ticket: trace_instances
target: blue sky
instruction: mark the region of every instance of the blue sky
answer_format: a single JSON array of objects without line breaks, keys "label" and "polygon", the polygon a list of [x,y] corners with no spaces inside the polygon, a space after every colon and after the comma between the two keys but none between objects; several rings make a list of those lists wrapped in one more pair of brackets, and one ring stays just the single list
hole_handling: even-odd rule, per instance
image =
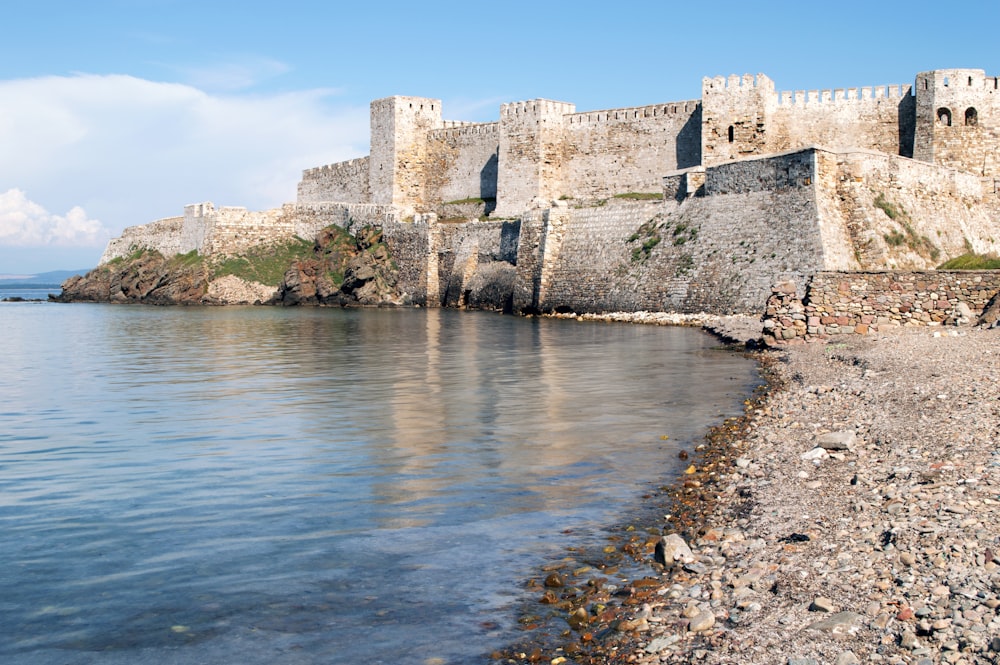
[{"label": "blue sky", "polygon": [[302,169],[368,153],[368,102],[395,93],[441,98],[446,119],[479,121],[496,120],[500,102],[542,97],[575,103],[580,111],[698,98],[702,76],[764,72],[783,90],[829,88],[912,82],[917,71],[965,66],[1000,75],[1000,53],[995,32],[1000,20],[1000,5],[995,2],[739,2],[672,3],[552,2],[374,2],[126,0],[73,2],[7,0],[0,44],[0,275],[95,266],[107,239],[126,227],[181,213],[184,204],[202,201],[264,209],[292,200]]}]

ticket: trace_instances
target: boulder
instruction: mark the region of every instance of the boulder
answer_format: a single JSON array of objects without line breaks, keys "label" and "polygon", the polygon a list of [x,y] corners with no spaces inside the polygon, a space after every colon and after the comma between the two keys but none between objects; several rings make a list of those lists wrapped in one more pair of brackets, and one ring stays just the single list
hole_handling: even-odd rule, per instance
[{"label": "boulder", "polygon": [[695,558],[690,548],[683,538],[677,534],[671,534],[661,538],[661,540],[656,544],[654,552],[654,560],[667,568],[676,564],[687,564],[695,562]]},{"label": "boulder", "polygon": [[844,431],[831,432],[823,434],[817,437],[815,441],[816,445],[826,450],[852,450],[858,440],[854,430],[842,430]]},{"label": "boulder", "polygon": [[988,302],[978,320],[977,325],[982,327],[991,328],[997,327],[1000,320],[1000,292],[997,292]]}]

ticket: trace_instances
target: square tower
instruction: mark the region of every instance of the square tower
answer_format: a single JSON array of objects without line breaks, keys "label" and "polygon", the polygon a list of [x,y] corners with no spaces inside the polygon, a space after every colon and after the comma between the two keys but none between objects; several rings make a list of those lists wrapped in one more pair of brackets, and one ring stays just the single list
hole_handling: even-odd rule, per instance
[{"label": "square tower", "polygon": [[774,82],[764,74],[752,75],[704,78],[702,88],[702,164],[709,165],[775,152],[768,144],[771,117],[777,104]]},{"label": "square tower", "polygon": [[370,108],[371,126],[371,148],[369,166],[369,180],[372,204],[391,204],[403,208],[405,214],[411,214],[416,210],[426,207],[424,185],[428,143],[427,132],[443,126],[440,100],[418,97],[394,96],[373,101]]},{"label": "square tower", "polygon": [[502,104],[500,109],[497,190],[497,206],[494,214],[498,216],[514,216],[531,207],[537,202],[550,202],[562,194],[562,170],[564,159],[564,115],[575,112],[575,104],[541,99],[535,100]]},{"label": "square tower", "polygon": [[987,77],[981,69],[941,69],[918,74],[916,80],[916,121],[914,147],[914,159],[955,168],[980,176],[1000,177],[1000,164],[996,152],[996,138],[1000,133],[1000,82],[997,77]]}]

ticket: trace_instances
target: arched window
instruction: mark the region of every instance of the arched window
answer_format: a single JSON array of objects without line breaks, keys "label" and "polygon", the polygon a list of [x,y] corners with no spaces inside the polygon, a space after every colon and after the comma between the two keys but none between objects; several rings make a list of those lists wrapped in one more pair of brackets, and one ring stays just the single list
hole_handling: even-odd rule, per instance
[{"label": "arched window", "polygon": [[728,142],[733,144],[734,140],[734,126],[730,125],[728,128]]},{"label": "arched window", "polygon": [[944,87],[948,87],[949,85],[949,76],[948,78],[947,76],[943,78],[943,85]]},{"label": "arched window", "polygon": [[965,113],[965,124],[968,126],[976,126],[978,123],[978,114],[976,109],[970,106]]},{"label": "arched window", "polygon": [[952,115],[950,110],[946,107],[942,107],[938,109],[937,114],[938,122],[945,126],[952,126]]}]

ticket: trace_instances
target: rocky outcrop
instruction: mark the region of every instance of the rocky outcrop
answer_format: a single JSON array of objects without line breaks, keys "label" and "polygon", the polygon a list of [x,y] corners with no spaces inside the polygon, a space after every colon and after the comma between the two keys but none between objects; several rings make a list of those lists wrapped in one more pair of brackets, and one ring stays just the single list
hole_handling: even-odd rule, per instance
[{"label": "rocky outcrop", "polygon": [[62,284],[62,293],[52,299],[63,302],[81,302],[141,303],[159,305],[191,304],[203,302],[210,279],[210,273],[203,263],[187,264],[177,259],[167,259],[157,251],[146,251],[98,267],[83,276],[73,276]]},{"label": "rocky outcrop", "polygon": [[382,231],[371,226],[361,229],[354,238],[338,227],[328,227],[320,232],[314,245],[312,257],[294,262],[285,275],[273,302],[284,305],[389,306],[405,304],[397,288],[397,270],[382,239]]},{"label": "rocky outcrop", "polygon": [[[63,302],[99,302],[167,305],[190,304],[222,305],[229,304],[327,305],[340,306],[385,306],[406,304],[397,287],[397,269],[378,229],[364,227],[356,237],[339,227],[331,226],[320,231],[312,247],[305,246],[306,257],[302,257],[302,240],[279,246],[267,246],[241,257],[181,255],[168,258],[154,250],[141,250],[98,267],[83,276],[74,276],[63,283],[61,294],[52,299]],[[276,266],[284,278],[260,277]],[[234,265],[247,274],[242,276],[231,274]],[[259,281],[273,279],[269,285]]]},{"label": "rocky outcrop", "polygon": [[259,282],[246,280],[232,275],[227,275],[216,279],[209,283],[207,293],[207,301],[212,304],[260,304],[272,300],[277,292],[275,287],[266,285]]}]

